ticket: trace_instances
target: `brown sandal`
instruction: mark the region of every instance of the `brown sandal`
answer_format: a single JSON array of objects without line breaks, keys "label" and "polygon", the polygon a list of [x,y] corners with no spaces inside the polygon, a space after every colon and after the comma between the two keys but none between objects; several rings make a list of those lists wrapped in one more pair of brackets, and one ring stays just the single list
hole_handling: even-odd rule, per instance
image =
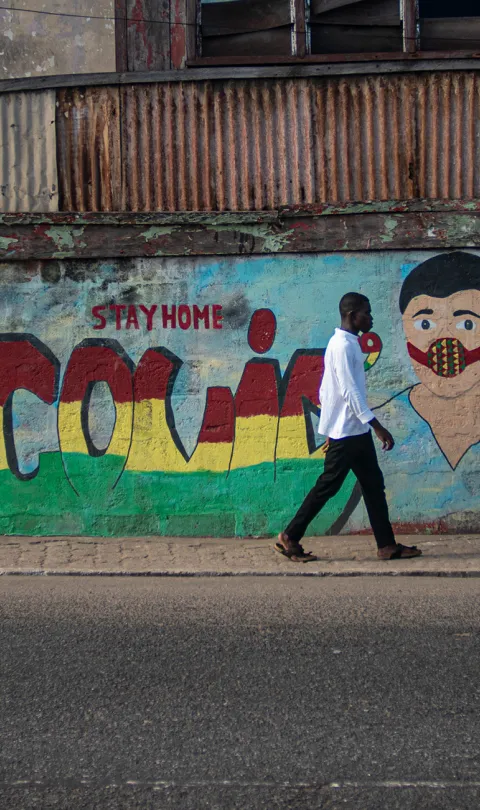
[{"label": "brown sandal", "polygon": [[273,547],[275,551],[286,557],[293,562],[301,562],[303,563],[317,560],[317,557],[310,552],[305,552],[301,544],[290,541],[283,532],[278,535],[278,542]]},{"label": "brown sandal", "polygon": [[[394,547],[388,547],[384,549],[379,549],[376,556],[383,560],[406,559],[422,556],[422,551],[415,546],[406,546],[398,542]],[[393,548],[393,551],[388,551],[388,548]]]}]

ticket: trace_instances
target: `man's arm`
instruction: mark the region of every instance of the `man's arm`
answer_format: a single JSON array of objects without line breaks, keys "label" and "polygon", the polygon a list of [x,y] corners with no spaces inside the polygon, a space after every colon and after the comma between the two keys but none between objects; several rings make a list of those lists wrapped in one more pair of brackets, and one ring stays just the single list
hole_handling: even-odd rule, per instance
[{"label": "man's arm", "polygon": [[342,397],[345,400],[352,411],[362,424],[369,424],[375,432],[382,445],[383,449],[389,451],[394,447],[394,439],[388,430],[383,427],[370,409],[364,396],[357,383],[354,370],[355,364],[355,359],[353,347],[347,346],[345,350],[338,355],[336,366],[336,371]]}]

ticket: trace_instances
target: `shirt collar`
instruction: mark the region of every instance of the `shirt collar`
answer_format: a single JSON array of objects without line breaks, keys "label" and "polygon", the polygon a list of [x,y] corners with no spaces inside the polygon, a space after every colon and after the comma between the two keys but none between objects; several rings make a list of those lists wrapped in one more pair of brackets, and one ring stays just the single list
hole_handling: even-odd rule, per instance
[{"label": "shirt collar", "polygon": [[335,330],[336,333],[344,337],[348,340],[354,340],[352,341],[358,342],[359,338],[358,336],[337,327]]}]

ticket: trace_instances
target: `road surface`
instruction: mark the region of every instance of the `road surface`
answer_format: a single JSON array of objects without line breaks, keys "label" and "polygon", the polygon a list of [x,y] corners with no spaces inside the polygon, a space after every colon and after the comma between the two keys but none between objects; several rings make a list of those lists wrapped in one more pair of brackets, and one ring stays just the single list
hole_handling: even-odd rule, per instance
[{"label": "road surface", "polygon": [[0,580],[1,642],[0,806],[9,810],[260,810],[304,810],[342,808],[358,810],[460,810],[480,808],[479,680],[480,676],[480,579],[394,578],[296,579],[272,578],[172,578],[4,577]]}]

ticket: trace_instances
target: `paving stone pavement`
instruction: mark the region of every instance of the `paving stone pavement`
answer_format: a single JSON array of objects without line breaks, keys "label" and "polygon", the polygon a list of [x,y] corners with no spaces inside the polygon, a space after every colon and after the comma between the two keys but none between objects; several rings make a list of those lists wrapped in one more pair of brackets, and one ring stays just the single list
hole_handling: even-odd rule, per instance
[{"label": "paving stone pavement", "polygon": [[83,537],[0,537],[0,575],[28,574],[33,575],[200,575],[268,575],[306,576],[408,575],[461,576],[480,576],[480,535],[456,535],[452,536],[415,536],[399,538],[406,544],[416,544],[424,550],[424,556],[411,560],[379,561],[376,557],[376,546],[371,536],[351,536],[312,538],[305,541],[304,546],[318,555],[319,560],[306,564],[294,564],[272,550],[274,539],[139,537],[117,538]]}]

